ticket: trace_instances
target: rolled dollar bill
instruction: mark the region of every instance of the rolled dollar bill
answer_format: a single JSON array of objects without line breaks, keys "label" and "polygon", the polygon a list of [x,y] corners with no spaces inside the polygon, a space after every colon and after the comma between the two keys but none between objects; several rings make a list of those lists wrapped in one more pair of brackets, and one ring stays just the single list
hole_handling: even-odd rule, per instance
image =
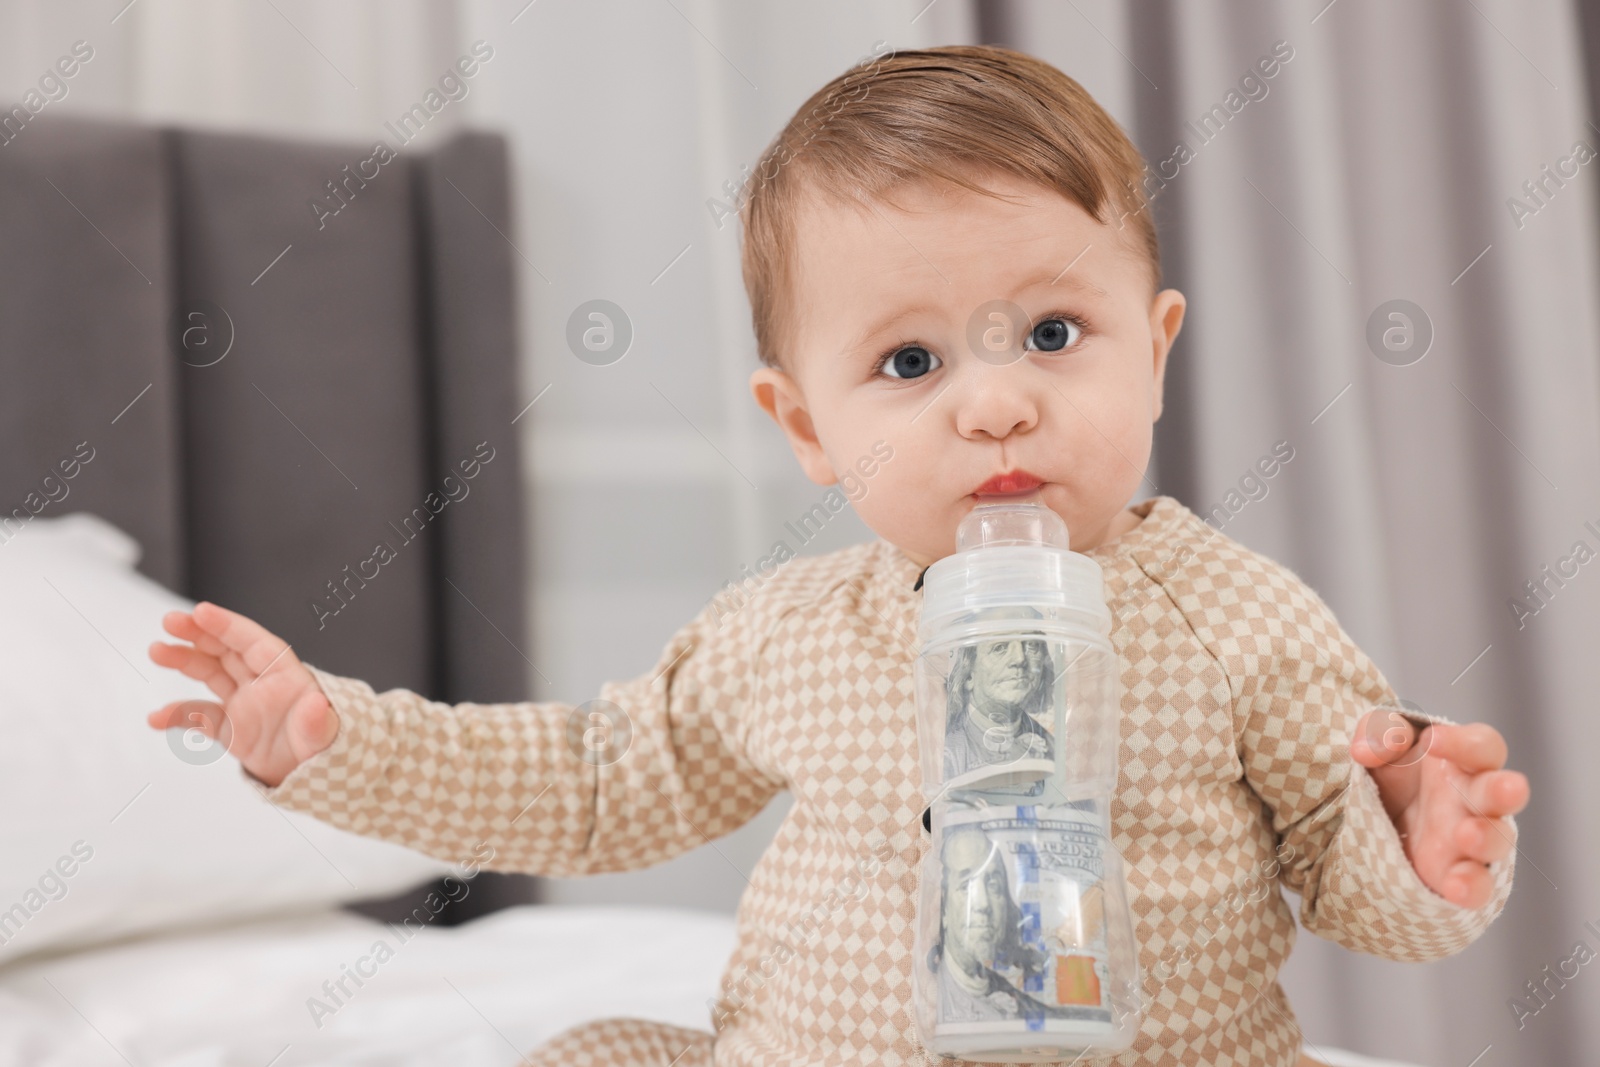
[{"label": "rolled dollar bill", "polygon": [[1057,771],[1057,734],[1062,712],[1062,692],[1058,681],[1060,649],[1040,634],[1023,632],[961,645],[952,651],[945,683],[943,773],[947,789],[981,789],[987,792],[1039,797],[1046,778]]},{"label": "rolled dollar bill", "polygon": [[1107,827],[1091,803],[1082,810],[1066,806],[1004,805],[936,811],[933,830],[941,877],[938,940],[929,959],[937,993],[934,1034],[939,1037],[1015,1034],[1023,1045],[1043,1034],[1090,1036],[1114,1029],[1105,908]]}]

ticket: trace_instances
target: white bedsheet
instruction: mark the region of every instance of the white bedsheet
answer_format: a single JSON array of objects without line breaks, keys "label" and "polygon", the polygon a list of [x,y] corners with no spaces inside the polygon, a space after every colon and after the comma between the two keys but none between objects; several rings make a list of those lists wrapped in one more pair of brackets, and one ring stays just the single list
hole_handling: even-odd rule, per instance
[{"label": "white bedsheet", "polygon": [[[673,909],[550,906],[513,908],[455,928],[423,928],[403,942],[390,927],[338,910],[133,941],[0,967],[0,1067],[297,1067],[301,1065],[508,1067],[558,1031],[582,1021],[620,1015],[709,1029],[708,1004],[733,945],[733,919],[719,914]],[[1315,1049],[1338,1067],[1407,1067],[1321,1046]],[[364,956],[362,985],[345,977],[349,997],[322,988],[346,974]],[[381,938],[393,955],[379,964],[373,947]],[[333,1013],[314,1018],[309,999],[318,998]]]},{"label": "white bedsheet", "polygon": [[[338,910],[135,941],[0,968],[0,1064],[36,1067],[154,1067],[293,1067],[300,1064],[509,1066],[539,1043],[579,1021],[625,1014],[709,1030],[708,1003],[733,945],[732,917],[673,909],[519,907],[454,928],[423,928],[405,943],[388,927]],[[391,946],[393,958],[361,966],[376,973],[359,987],[345,979],[353,995],[317,1024],[306,1001],[314,996],[335,1007],[321,986],[370,953],[381,937]]]}]

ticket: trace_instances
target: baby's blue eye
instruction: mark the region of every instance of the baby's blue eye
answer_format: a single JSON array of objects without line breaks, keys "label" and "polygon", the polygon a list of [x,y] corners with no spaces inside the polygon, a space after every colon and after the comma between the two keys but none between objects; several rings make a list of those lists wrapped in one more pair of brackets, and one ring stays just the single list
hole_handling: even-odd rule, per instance
[{"label": "baby's blue eye", "polygon": [[1053,317],[1044,320],[1037,324],[1030,335],[1029,341],[1032,348],[1039,351],[1057,351],[1071,346],[1081,333],[1081,328],[1069,320],[1058,317]]},{"label": "baby's blue eye", "polygon": [[897,350],[885,361],[882,370],[887,376],[904,379],[913,379],[923,376],[942,365],[938,358],[921,346],[907,346]]}]

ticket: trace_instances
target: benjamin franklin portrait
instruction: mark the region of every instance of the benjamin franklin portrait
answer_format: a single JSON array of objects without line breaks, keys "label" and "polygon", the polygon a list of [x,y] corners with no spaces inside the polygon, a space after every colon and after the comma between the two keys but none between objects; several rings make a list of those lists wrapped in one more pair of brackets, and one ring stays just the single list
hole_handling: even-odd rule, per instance
[{"label": "benjamin franklin portrait", "polygon": [[[944,775],[947,782],[988,767],[1000,771],[1024,761],[1052,761],[1055,753],[1053,735],[1040,720],[1052,723],[1055,668],[1046,640],[1038,637],[1008,636],[1001,639],[964,645],[955,652],[946,684],[947,711],[944,750]],[[1021,792],[1036,796],[1045,784],[1042,776]]]},{"label": "benjamin franklin portrait", "polygon": [[1012,896],[1004,855],[980,828],[966,827],[954,829],[945,840],[942,852],[942,895],[939,942],[934,949],[938,982],[940,1023],[992,1022],[1053,1015],[1058,1012],[1026,993],[1004,975],[1022,979],[1043,974],[1047,953],[1022,941],[1023,916]]}]

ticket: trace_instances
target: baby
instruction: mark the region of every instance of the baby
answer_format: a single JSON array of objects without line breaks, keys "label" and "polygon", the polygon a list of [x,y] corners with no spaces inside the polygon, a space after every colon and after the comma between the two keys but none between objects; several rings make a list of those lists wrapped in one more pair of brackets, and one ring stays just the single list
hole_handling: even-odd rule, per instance
[{"label": "baby", "polygon": [[[953,550],[961,517],[987,499],[1039,499],[1064,518],[1073,547],[1102,566],[1124,686],[1113,838],[1125,861],[1144,993],[1142,1031],[1114,1064],[1291,1066],[1311,1060],[1277,977],[1296,935],[1289,888],[1307,929],[1353,949],[1397,960],[1437,960],[1469,945],[1501,911],[1512,886],[1514,819],[1530,795],[1496,730],[1403,711],[1387,681],[1296,574],[1220,534],[1168,495],[1127,507],[1146,472],[1168,354],[1184,320],[1184,295],[1164,288],[1138,150],[1079,84],[1044,62],[998,47],[953,47],[881,55],[832,81],[807,102],[764,153],[742,202],[744,269],[761,361],[750,387],[814,483],[848,485],[875,541],[823,556],[782,559],[746,603],[711,603],[671,639],[654,668],[630,682],[608,683],[588,709],[553,703],[445,704],[316,669],[253,621],[206,601],[163,622],[183,644],[153,643],[150,658],[210,685],[220,703],[177,702],[150,714],[153,728],[197,725],[226,743],[271,801],[453,862],[491,854],[490,867],[559,876],[634,869],[662,862],[738,828],[786,789],[795,801],[740,902],[735,949],[705,1031],[617,1019],[572,1028],[533,1055],[536,1062],[602,1064],[900,1064],[929,1062],[911,1019],[911,969],[924,831],[912,682],[922,572]],[[592,729],[628,729],[627,749],[586,743]],[[975,940],[975,981],[992,971]]]}]

